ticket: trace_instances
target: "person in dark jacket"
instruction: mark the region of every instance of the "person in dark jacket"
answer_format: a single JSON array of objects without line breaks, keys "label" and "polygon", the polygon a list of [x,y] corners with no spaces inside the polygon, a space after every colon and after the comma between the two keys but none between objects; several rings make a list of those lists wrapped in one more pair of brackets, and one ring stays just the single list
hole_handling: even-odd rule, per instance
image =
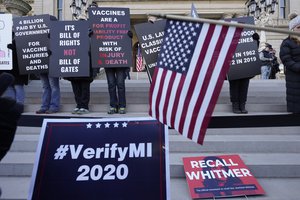
[{"label": "person in dark jacket", "polygon": [[[7,97],[2,97],[3,93],[7,90],[8,87],[12,85],[14,81],[14,77],[10,74],[4,72],[0,74],[0,128],[0,162],[2,159],[6,154],[9,150],[14,139],[15,133],[17,127],[17,123],[20,116],[23,111],[23,105],[19,103],[17,103],[14,99]],[[1,195],[1,187],[0,189],[0,197]]]},{"label": "person in dark jacket", "polygon": [[271,50],[272,46],[269,44],[267,43],[266,42],[264,47],[261,52],[260,50],[259,57],[262,62],[261,71],[261,78],[264,79],[269,79],[271,73],[272,63],[272,62],[274,58],[272,52],[271,54]]},{"label": "person in dark jacket", "polygon": [[[280,58],[285,68],[286,89],[287,111],[290,112],[300,114],[300,36],[290,35],[288,38],[284,39],[281,45],[280,50]],[[289,24],[289,28],[291,31],[300,32],[300,16],[294,13],[289,15],[290,20]]]},{"label": "person in dark jacket", "polygon": [[271,63],[272,64],[271,68],[271,72],[269,78],[270,79],[276,79],[276,75],[279,71],[280,73],[278,58],[277,60],[276,54],[276,50],[272,48],[272,44],[271,47],[270,51],[272,55],[273,59]]},{"label": "person in dark jacket", "polygon": [[23,111],[23,105],[18,103],[13,99],[8,97],[2,97],[3,92],[7,89],[8,86],[12,85],[14,81],[14,77],[10,74],[6,73],[2,73],[0,76],[0,84],[1,82],[0,89],[0,162],[2,159],[6,154],[10,148],[11,144],[13,141],[15,133],[17,126],[17,122]]},{"label": "person in dark jacket", "polygon": [[18,60],[17,61],[16,43],[14,37],[14,32],[13,34],[13,39],[12,43],[7,45],[8,48],[12,50],[13,56],[13,66],[12,70],[6,71],[0,71],[0,74],[4,72],[8,73],[14,76],[14,82],[12,85],[8,86],[6,90],[3,95],[3,97],[9,97],[15,100],[16,100],[17,103],[24,104],[25,98],[25,94],[24,85],[27,85],[28,83],[29,78],[28,75],[20,75],[19,71]]}]

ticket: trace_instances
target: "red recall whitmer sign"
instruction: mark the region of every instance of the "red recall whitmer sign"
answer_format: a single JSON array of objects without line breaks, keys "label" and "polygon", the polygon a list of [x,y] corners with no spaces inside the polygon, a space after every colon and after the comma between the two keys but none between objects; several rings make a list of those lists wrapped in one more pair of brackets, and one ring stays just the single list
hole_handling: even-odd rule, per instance
[{"label": "red recall whitmer sign", "polygon": [[253,195],[259,195],[264,194],[264,191],[250,171],[238,155],[222,155],[220,156],[211,156],[189,157],[183,158],[184,168],[187,182],[190,190],[190,194],[192,198],[204,198],[223,197]]}]

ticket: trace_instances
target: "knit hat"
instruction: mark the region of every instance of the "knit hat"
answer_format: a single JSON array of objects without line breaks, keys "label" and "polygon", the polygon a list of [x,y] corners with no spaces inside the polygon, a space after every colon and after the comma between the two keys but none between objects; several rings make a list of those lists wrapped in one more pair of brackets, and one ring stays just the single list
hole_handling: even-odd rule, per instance
[{"label": "knit hat", "polygon": [[291,13],[289,16],[290,21],[289,24],[289,30],[293,30],[296,26],[300,25],[300,16],[295,13]]}]

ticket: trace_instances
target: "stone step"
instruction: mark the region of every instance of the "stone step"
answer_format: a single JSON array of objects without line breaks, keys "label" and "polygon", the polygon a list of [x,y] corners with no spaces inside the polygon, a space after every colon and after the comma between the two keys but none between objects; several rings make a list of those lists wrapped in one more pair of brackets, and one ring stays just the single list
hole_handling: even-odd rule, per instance
[{"label": "stone step", "polygon": [[243,153],[300,153],[300,135],[236,135],[227,135],[223,134],[217,135],[211,135],[207,134],[205,137],[204,145],[200,145],[180,135],[170,135],[169,138],[170,143],[169,144],[170,153],[178,152],[185,153],[189,153],[193,152],[198,153],[206,153],[210,152],[212,153],[217,152],[238,154]]},{"label": "stone step", "polygon": [[[286,113],[286,105],[282,104],[246,104],[246,109],[248,110],[249,114],[259,114],[260,112],[271,113]],[[140,112],[147,113],[149,110],[149,104],[141,104],[135,103],[137,104],[127,104],[127,108],[126,108],[128,113],[135,112]],[[90,104],[89,107],[90,112],[95,112],[93,113],[101,112],[105,112],[107,111],[109,107],[109,103],[105,104]],[[214,113],[218,114],[218,112],[232,112],[232,108],[231,104],[217,104],[214,109]],[[72,103],[68,104],[61,104],[59,112],[70,112],[75,108],[76,104],[75,103]],[[41,105],[39,104],[26,104],[24,108],[25,113],[26,112],[32,112],[32,113],[39,109]]]},{"label": "stone step", "polygon": [[[254,196],[243,197],[229,198],[221,198],[221,200],[245,200],[249,199],[262,200],[299,200],[300,192],[299,193],[300,183],[300,178],[257,178],[257,180],[262,187],[265,191],[266,195]],[[171,178],[171,200],[191,200],[188,186],[185,178]],[[210,199],[213,200],[213,198]]]},{"label": "stone step", "polygon": [[[300,178],[300,153],[242,153],[238,154],[255,177],[264,178]],[[184,177],[184,174],[182,158],[185,157],[208,156],[217,156],[222,154],[217,152],[213,153],[185,153],[179,152],[181,153],[170,153],[170,171],[171,177]]]},{"label": "stone step", "polygon": [[[285,81],[281,80],[259,80],[255,79],[250,82],[248,95],[247,106],[246,106],[249,112],[286,112],[285,87]],[[127,106],[129,112],[135,112],[142,108],[141,112],[148,112],[149,92],[149,84],[148,80],[126,80],[126,88]],[[95,80],[91,85],[91,91],[90,110],[96,112],[106,112],[109,103],[109,99],[106,80]],[[30,82],[28,86],[25,86],[26,97],[25,100],[25,112],[32,112],[40,108],[41,100],[41,96],[42,90],[40,80],[35,80]],[[75,105],[74,94],[73,94],[70,82],[64,80],[60,80],[61,94],[61,112],[67,112],[73,109]],[[231,106],[229,94],[229,86],[228,81],[225,81],[222,88],[215,110],[215,112],[231,112]]]},{"label": "stone step", "polygon": [[[265,191],[266,195],[256,196],[248,196],[249,199],[262,200],[299,200],[300,178],[280,178],[282,179],[274,178],[257,178],[257,180],[262,187]],[[22,177],[18,178],[12,177],[1,177],[0,182],[0,186],[2,189],[2,200],[26,200],[27,198],[30,185],[30,181],[31,181],[29,177]],[[171,200],[191,200],[187,183],[185,178],[170,178],[170,190]],[[240,198],[234,198],[234,200],[246,200],[247,198],[238,197]],[[233,198],[222,198],[222,200],[233,200]]]},{"label": "stone step", "polygon": [[[286,105],[284,104],[278,104],[272,103],[274,104],[246,104],[246,108],[250,113],[261,112],[286,112]],[[143,103],[137,103],[137,102],[133,104],[127,104],[126,108],[128,112],[142,112],[147,113],[149,109],[149,104]],[[105,104],[92,104],[92,102],[89,106],[89,110],[92,112],[106,112],[109,108],[109,104],[108,102]],[[232,108],[231,104],[227,103],[229,104],[216,104],[214,111],[215,112],[232,112]],[[67,103],[61,104],[60,108],[60,112],[71,112],[76,106],[75,102],[73,103]],[[34,104],[30,103],[32,104],[25,104],[24,111],[27,112],[33,112],[39,109],[41,105],[38,103]]]},{"label": "stone step", "polygon": [[[257,177],[264,178],[300,178],[300,154],[298,153],[241,153],[240,156],[245,163],[253,174]],[[0,176],[15,176],[20,177],[25,176],[30,177],[32,173],[34,160],[35,160],[35,152],[9,152],[0,163]],[[216,152],[214,153],[170,153],[170,175],[172,178],[177,177],[184,177],[182,157],[209,156],[223,155],[225,154]]]},{"label": "stone step", "polygon": [[[192,152],[205,153],[211,152],[234,153],[254,153],[258,152],[263,153],[300,153],[300,135],[228,135],[222,134],[218,135],[214,135],[206,134],[205,141],[204,145],[200,145],[186,138],[181,135],[170,134],[169,139],[169,149],[170,153],[177,152],[188,153]],[[35,152],[38,144],[39,136],[38,134],[32,135],[21,135],[17,134],[11,147],[10,152]]]},{"label": "stone step", "polygon": [[[289,127],[258,127],[238,128],[221,128],[223,129],[217,128],[208,128],[206,133],[207,137],[209,135],[239,135],[237,136],[246,135],[295,135],[299,136],[299,127],[295,126],[291,126]],[[36,127],[18,126],[17,128],[16,135],[39,135],[41,130],[41,127]],[[169,129],[169,135],[179,135],[179,133],[173,129]]]}]

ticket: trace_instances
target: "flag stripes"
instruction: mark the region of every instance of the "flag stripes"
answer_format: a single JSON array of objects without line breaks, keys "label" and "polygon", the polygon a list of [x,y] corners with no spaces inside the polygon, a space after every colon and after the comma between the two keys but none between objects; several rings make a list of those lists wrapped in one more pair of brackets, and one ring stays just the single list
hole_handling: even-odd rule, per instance
[{"label": "flag stripes", "polygon": [[[163,123],[173,128],[183,135],[198,143],[202,144],[207,127],[221,88],[233,54],[234,53],[241,30],[240,28],[230,27],[218,25],[193,23],[185,23],[172,20],[167,23],[167,30],[169,34],[165,34],[165,37],[159,57],[158,66],[155,70],[153,81],[150,88],[150,107],[149,114]],[[179,57],[174,57],[173,55],[177,47],[184,48],[184,51],[180,51]],[[184,29],[184,33],[179,32]]]}]

